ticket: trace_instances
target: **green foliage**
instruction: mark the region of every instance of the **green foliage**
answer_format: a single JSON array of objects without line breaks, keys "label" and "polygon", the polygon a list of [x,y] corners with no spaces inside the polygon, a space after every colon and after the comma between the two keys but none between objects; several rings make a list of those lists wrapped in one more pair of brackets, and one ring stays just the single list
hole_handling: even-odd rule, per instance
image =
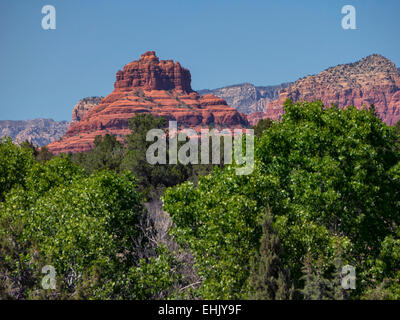
[{"label": "green foliage", "polygon": [[289,269],[298,290],[304,285],[302,268],[308,251],[313,268],[319,265],[320,273],[331,279],[339,251],[344,264],[353,265],[357,271],[357,292],[352,294],[359,296],[372,279],[371,266],[380,253],[382,241],[394,232],[392,227],[399,224],[400,177],[399,172],[399,147],[394,129],[387,126],[377,118],[371,110],[361,110],[351,107],[341,110],[335,107],[325,108],[321,102],[303,102],[292,104],[289,100],[285,105],[285,114],[281,122],[275,123],[263,133],[256,146],[256,168],[250,176],[236,176],[231,166],[200,180],[197,188],[187,183],[165,193],[164,207],[170,214],[177,227],[173,232],[178,241],[189,245],[194,254],[199,272],[204,279],[200,291],[203,298],[237,298],[243,296],[245,283],[249,275],[249,257],[259,249],[260,229],[256,222],[269,205],[274,215],[274,227],[278,234],[283,249],[282,262]]},{"label": "green foliage", "polygon": [[253,180],[253,176],[236,176],[234,168],[229,167],[225,170],[216,169],[213,175],[200,177],[197,189],[191,182],[187,182],[173,189],[167,189],[164,196],[164,208],[170,215],[176,226],[171,232],[179,245],[190,247],[195,260],[195,268],[203,281],[197,292],[203,299],[237,299],[247,295],[247,281],[249,274],[249,259],[256,253],[261,233],[261,229],[257,219],[259,212],[256,201],[251,199],[258,181]]},{"label": "green foliage", "polygon": [[396,139],[393,131],[367,110],[357,110],[353,106],[341,111],[335,107],[325,109],[321,102],[292,104],[288,102],[285,107],[285,113],[282,123],[272,127],[261,139],[257,154],[261,161],[261,171],[271,179],[279,182],[278,188],[270,192],[269,202],[276,216],[276,224],[285,248],[286,260],[296,274],[301,268],[299,263],[306,252],[311,248],[314,257],[325,256],[326,262],[333,261],[339,244],[344,250],[346,260],[352,264],[361,264],[364,256],[378,254],[380,243],[391,230],[391,223],[399,223],[399,185],[390,171],[400,160],[399,154],[396,150]]},{"label": "green foliage", "polygon": [[273,120],[269,118],[265,118],[258,121],[257,125],[253,126],[252,128],[254,131],[254,135],[259,138],[260,137],[262,136],[263,132],[269,128],[273,125]]},{"label": "green foliage", "polygon": [[304,286],[300,291],[304,300],[343,300],[345,297],[344,291],[341,287],[340,281],[341,279],[340,273],[342,265],[339,256],[335,262],[335,268],[333,272],[327,272],[323,265],[323,259],[320,257],[317,261],[313,261],[310,252],[304,256],[304,264],[302,269],[303,275],[300,279],[304,281]]},{"label": "green foliage", "polygon": [[41,257],[37,250],[37,248],[30,239],[23,241],[23,230],[27,227],[20,222],[12,222],[12,217],[2,217],[0,221],[0,299],[23,299],[28,295],[29,291],[34,289],[36,282],[39,277],[39,268],[32,268],[33,265],[38,266],[41,264]]},{"label": "green foliage", "polygon": [[34,144],[27,140],[26,140],[22,142],[21,147],[26,149],[30,150],[34,157],[36,158],[38,154],[38,150],[36,146]]},{"label": "green foliage", "polygon": [[294,289],[290,279],[288,270],[285,269],[280,258],[281,253],[281,249],[278,235],[273,228],[273,219],[269,209],[268,209],[264,218],[263,227],[263,232],[259,252],[252,262],[252,268],[250,276],[250,298],[258,300],[282,300],[291,299],[294,293]]},{"label": "green foliage", "polygon": [[400,300],[400,230],[397,226],[397,232],[393,235],[388,235],[382,242],[379,255],[375,259],[371,259],[367,262],[371,265],[370,274],[372,278],[369,282],[369,285],[363,298],[368,299],[381,299]]},{"label": "green foliage", "polygon": [[[163,192],[165,188],[173,186],[188,180],[197,182],[198,176],[207,174],[213,170],[213,165],[201,165],[163,164],[150,165],[146,158],[146,152],[148,148],[153,142],[146,141],[146,135],[149,130],[154,129],[165,129],[166,123],[166,119],[162,117],[156,117],[151,114],[137,114],[135,117],[129,120],[129,126],[132,132],[125,137],[124,144],[120,143],[114,136],[107,134],[103,137],[97,136],[94,142],[94,148],[87,152],[72,154],[69,155],[74,162],[90,173],[100,170],[108,169],[117,172],[121,172],[125,170],[132,172],[137,179],[138,187],[145,198],[158,198]],[[40,162],[44,158],[51,158],[51,154],[47,154],[45,148],[42,148],[36,158]],[[223,151],[223,143],[221,149],[221,154]],[[168,149],[168,138],[167,140],[167,151]],[[167,163],[169,162],[167,153]]]},{"label": "green foliage", "polygon": [[400,281],[398,276],[397,279],[385,279],[381,282],[376,283],[376,287],[368,287],[365,293],[361,298],[368,300],[394,300],[398,301],[400,298]]},{"label": "green foliage", "polygon": [[394,126],[395,130],[398,135],[400,135],[400,119]]},{"label": "green foliage", "polygon": [[85,171],[76,165],[65,156],[61,155],[60,157],[56,157],[45,163],[33,163],[30,169],[26,172],[25,181],[25,193],[30,196],[29,200],[37,201],[37,196],[45,195],[49,190],[60,185],[66,187],[73,182],[75,178],[86,175]]},{"label": "green foliage", "polygon": [[36,155],[35,157],[37,161],[41,162],[45,162],[50,160],[55,156],[48,150],[47,146],[43,146],[38,150]]},{"label": "green foliage", "polygon": [[[149,129],[165,128],[166,120],[148,114],[138,115],[130,121],[131,134],[127,136],[123,146],[114,136],[97,137],[93,151],[74,155],[53,157],[46,148],[37,149],[28,142],[18,147],[9,140],[0,140],[0,299],[155,299],[191,297],[207,299],[279,299],[298,298],[293,292],[292,284],[302,299],[400,299],[400,148],[397,127],[388,127],[377,118],[373,110],[326,108],[319,102],[286,102],[282,122],[262,121],[257,127],[255,170],[249,175],[236,175],[235,166],[149,165],[146,159],[146,150],[151,143],[145,140]],[[164,207],[174,222],[170,231],[173,243],[146,234],[153,226],[141,223],[148,214],[142,204],[143,198],[171,186],[163,195]],[[341,265],[350,264],[357,270],[357,290],[348,294],[339,287]],[[40,286],[41,267],[47,264],[54,265],[57,273],[57,289],[44,291]],[[190,250],[190,260],[183,260],[178,250]],[[193,270],[188,271],[185,262],[193,260]]]},{"label": "green foliage", "polygon": [[117,137],[107,134],[103,136],[96,136],[94,142],[94,148],[86,153],[80,153],[71,155],[72,160],[77,163],[91,173],[95,171],[107,169],[119,172],[121,163],[124,155],[124,149],[122,145],[116,138]]},{"label": "green foliage", "polygon": [[172,290],[181,280],[181,275],[174,273],[172,269],[178,264],[175,257],[164,247],[159,247],[157,251],[157,255],[148,259],[141,259],[138,264],[138,266],[130,269],[128,273],[129,283],[125,288],[128,295],[132,295],[133,291],[135,294],[135,299],[165,299],[170,297],[174,294]]},{"label": "green foliage", "polygon": [[172,165],[168,164],[157,164],[155,165],[149,164],[146,158],[146,152],[148,148],[153,142],[146,142],[146,136],[147,132],[152,129],[163,129],[166,125],[166,119],[162,117],[155,117],[150,114],[137,114],[134,118],[130,119],[129,123],[132,133],[126,136],[125,140],[126,146],[125,154],[121,164],[122,169],[131,171],[137,177],[139,186],[146,196],[148,196],[155,192],[158,196],[159,189],[163,190],[165,187],[169,187],[185,181],[192,175],[192,166],[185,166],[181,164]]},{"label": "green foliage", "polygon": [[[145,213],[134,177],[128,171],[121,174],[109,171],[98,171],[90,175],[76,165],[66,156],[56,157],[44,163],[34,162],[32,154],[25,149],[5,141],[0,146],[7,158],[1,178],[10,180],[10,172],[16,174],[16,168],[22,168],[24,175],[4,189],[4,201],[0,203],[0,297],[11,299],[35,298],[46,299],[79,299],[83,298],[98,299],[122,299],[155,298],[159,292],[167,292],[174,278],[170,266],[173,262],[167,253],[159,251],[157,256],[144,259],[135,244],[137,239],[143,236],[138,224],[140,219]],[[40,286],[42,277],[41,268],[47,264],[56,268],[57,290],[44,291]],[[148,279],[159,279],[151,285]]]},{"label": "green foliage", "polygon": [[0,139],[0,201],[3,201],[6,193],[12,188],[17,185],[24,186],[25,182],[24,179],[27,171],[34,161],[32,149],[30,148],[22,148],[17,146],[12,143],[11,138],[6,139]]}]

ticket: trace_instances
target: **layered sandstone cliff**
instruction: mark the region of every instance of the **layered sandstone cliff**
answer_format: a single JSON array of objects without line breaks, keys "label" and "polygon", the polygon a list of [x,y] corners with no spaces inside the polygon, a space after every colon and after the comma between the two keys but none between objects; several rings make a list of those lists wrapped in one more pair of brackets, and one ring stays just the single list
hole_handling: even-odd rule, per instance
[{"label": "layered sandstone cliff", "polygon": [[156,116],[162,116],[169,120],[176,120],[180,127],[189,127],[197,129],[212,126],[219,128],[227,127],[232,128],[240,128],[248,126],[246,117],[233,108],[229,107],[226,102],[222,99],[210,94],[201,96],[191,88],[191,77],[190,72],[178,63],[171,60],[160,60],[152,50],[142,55],[138,61],[134,61],[124,66],[123,70],[117,72],[113,92],[101,100],[99,104],[88,109],[79,121],[72,123],[64,137],[59,140],[48,145],[50,151],[55,153],[66,152],[81,152],[91,150],[95,136],[110,133],[121,139],[130,132],[127,120],[139,113],[150,113]]},{"label": "layered sandstone cliff", "polygon": [[389,125],[393,125],[400,120],[400,75],[393,62],[386,58],[380,55],[374,54],[354,63],[340,65],[327,69],[316,75],[306,77],[298,80],[287,88],[280,91],[279,98],[269,103],[266,108],[262,113],[256,113],[252,114],[248,117],[250,122],[254,124],[261,118],[266,118],[279,119],[284,112],[282,106],[285,100],[289,98],[293,101],[305,100],[306,101],[321,100],[325,105],[329,106],[335,104],[342,108],[351,105],[360,108],[374,104],[377,113],[380,118]]}]

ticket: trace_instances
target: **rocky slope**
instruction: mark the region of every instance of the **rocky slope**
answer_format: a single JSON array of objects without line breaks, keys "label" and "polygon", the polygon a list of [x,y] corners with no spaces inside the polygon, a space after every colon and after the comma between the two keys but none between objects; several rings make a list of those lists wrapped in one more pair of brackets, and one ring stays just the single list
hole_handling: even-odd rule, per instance
[{"label": "rocky slope", "polygon": [[249,121],[254,124],[261,118],[266,118],[279,119],[283,113],[282,105],[287,98],[293,101],[303,100],[307,101],[320,100],[326,105],[336,104],[341,108],[351,105],[361,108],[365,105],[368,106],[374,103],[378,116],[390,126],[400,120],[400,75],[393,62],[386,58],[380,55],[374,54],[354,63],[340,65],[327,69],[316,75],[306,77],[298,80],[287,88],[280,91],[279,98],[269,103],[263,113],[255,113],[249,116]]},{"label": "rocky slope", "polygon": [[14,143],[21,143],[26,140],[37,146],[41,146],[46,145],[62,137],[66,132],[69,126],[69,121],[55,121],[51,119],[34,119],[32,120],[23,121],[1,120],[0,123],[0,137],[11,137]]},{"label": "rocky slope", "polygon": [[103,97],[99,97],[96,96],[92,97],[87,97],[80,100],[74,107],[72,113],[72,122],[70,123],[75,123],[81,120],[83,117],[89,110],[98,105]]},{"label": "rocky slope", "polygon": [[106,97],[96,106],[89,108],[87,112],[79,116],[80,120],[72,123],[66,134],[59,141],[49,144],[49,150],[55,153],[66,152],[80,152],[92,149],[95,136],[108,133],[113,134],[120,138],[129,133],[128,120],[139,113],[150,113],[156,116],[163,116],[168,120],[177,120],[179,127],[191,127],[197,129],[204,127],[214,126],[218,128],[226,127],[233,128],[239,128],[249,126],[246,117],[227,105],[226,101],[211,94],[201,96],[191,88],[191,76],[189,70],[185,69],[177,62],[170,60],[160,60],[152,50],[142,55],[138,61],[134,61],[124,66],[123,70],[117,72],[113,92]]},{"label": "rocky slope", "polygon": [[225,100],[232,107],[244,114],[250,114],[256,112],[263,112],[269,102],[278,98],[280,90],[289,86],[291,83],[285,83],[273,86],[255,86],[249,83],[244,83],[242,84],[234,85],[210,90],[206,89],[197,91],[201,95],[208,94],[212,94]]}]

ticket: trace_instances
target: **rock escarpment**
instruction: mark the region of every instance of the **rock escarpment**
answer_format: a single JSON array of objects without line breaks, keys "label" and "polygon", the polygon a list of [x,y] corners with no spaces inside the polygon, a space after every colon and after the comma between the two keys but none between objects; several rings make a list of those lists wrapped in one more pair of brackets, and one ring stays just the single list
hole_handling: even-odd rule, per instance
[{"label": "rock escarpment", "polygon": [[263,113],[257,113],[249,116],[249,121],[254,124],[261,118],[271,118],[275,120],[280,118],[284,111],[282,107],[284,101],[288,98],[295,102],[300,100],[309,101],[320,100],[327,106],[335,104],[342,108],[351,105],[360,108],[374,104],[377,113],[380,118],[389,125],[393,125],[400,120],[400,75],[393,62],[386,58],[380,55],[374,54],[354,63],[340,65],[327,69],[316,75],[306,77],[298,80],[287,88],[280,91],[279,98],[269,103]]},{"label": "rock escarpment", "polygon": [[21,143],[27,140],[36,146],[44,146],[62,137],[66,132],[69,126],[69,121],[55,121],[51,119],[42,119],[34,119],[25,121],[21,120],[16,121],[10,120],[0,120],[0,137],[11,137],[14,143]]},{"label": "rock escarpment", "polygon": [[256,112],[261,112],[265,110],[268,103],[273,100],[277,99],[279,96],[279,91],[284,88],[288,87],[291,83],[284,83],[279,85],[269,86],[255,86],[249,83],[244,83],[242,84],[235,85],[209,90],[200,90],[199,94],[203,95],[209,93],[224,99],[229,105],[244,114],[250,114]]}]

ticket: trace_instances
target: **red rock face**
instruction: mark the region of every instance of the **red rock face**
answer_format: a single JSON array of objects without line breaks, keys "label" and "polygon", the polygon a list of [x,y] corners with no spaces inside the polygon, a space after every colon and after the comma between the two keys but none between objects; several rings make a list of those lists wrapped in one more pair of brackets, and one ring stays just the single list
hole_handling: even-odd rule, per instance
[{"label": "red rock face", "polygon": [[267,118],[266,114],[263,112],[254,112],[248,115],[247,114],[247,119],[250,124],[252,125],[256,125],[259,121],[260,120],[264,118]]},{"label": "red rock face", "polygon": [[191,77],[189,71],[181,67],[179,63],[171,60],[160,61],[152,51],[143,54],[139,60],[130,63],[124,67],[122,71],[117,72],[114,91],[102,100],[98,105],[86,110],[80,121],[71,124],[65,136],[60,140],[48,145],[49,150],[54,153],[69,152],[75,153],[90,150],[93,146],[94,138],[98,135],[115,134],[121,141],[124,135],[130,133],[128,126],[128,119],[132,118],[139,113],[150,113],[156,116],[162,116],[169,120],[175,120],[181,128],[188,127],[196,129],[212,126],[219,128],[241,128],[249,125],[246,117],[227,105],[226,101],[213,95],[206,95],[202,97],[196,92],[192,90],[190,85]]},{"label": "red rock face", "polygon": [[400,120],[400,75],[394,64],[388,59],[379,55],[372,55],[364,59],[355,63],[340,65],[326,70],[316,75],[306,77],[297,81],[287,88],[280,91],[279,98],[269,103],[262,114],[253,114],[248,117],[250,122],[254,125],[260,118],[271,118],[275,120],[280,119],[284,111],[282,107],[284,101],[288,98],[295,102],[298,101],[311,101],[320,100],[327,106],[335,104],[342,108],[351,105],[360,108],[374,104],[377,113],[381,119],[389,125],[393,125]]},{"label": "red rock face", "polygon": [[154,51],[148,51],[142,55],[138,61],[134,61],[124,66],[123,71],[118,71],[116,77],[116,81],[114,86],[116,91],[121,91],[125,92],[140,88],[144,90],[178,90],[188,93],[192,91],[191,86],[191,76],[189,70],[182,68],[178,62],[173,63],[173,60],[165,60],[159,61],[159,58],[156,56]]}]

